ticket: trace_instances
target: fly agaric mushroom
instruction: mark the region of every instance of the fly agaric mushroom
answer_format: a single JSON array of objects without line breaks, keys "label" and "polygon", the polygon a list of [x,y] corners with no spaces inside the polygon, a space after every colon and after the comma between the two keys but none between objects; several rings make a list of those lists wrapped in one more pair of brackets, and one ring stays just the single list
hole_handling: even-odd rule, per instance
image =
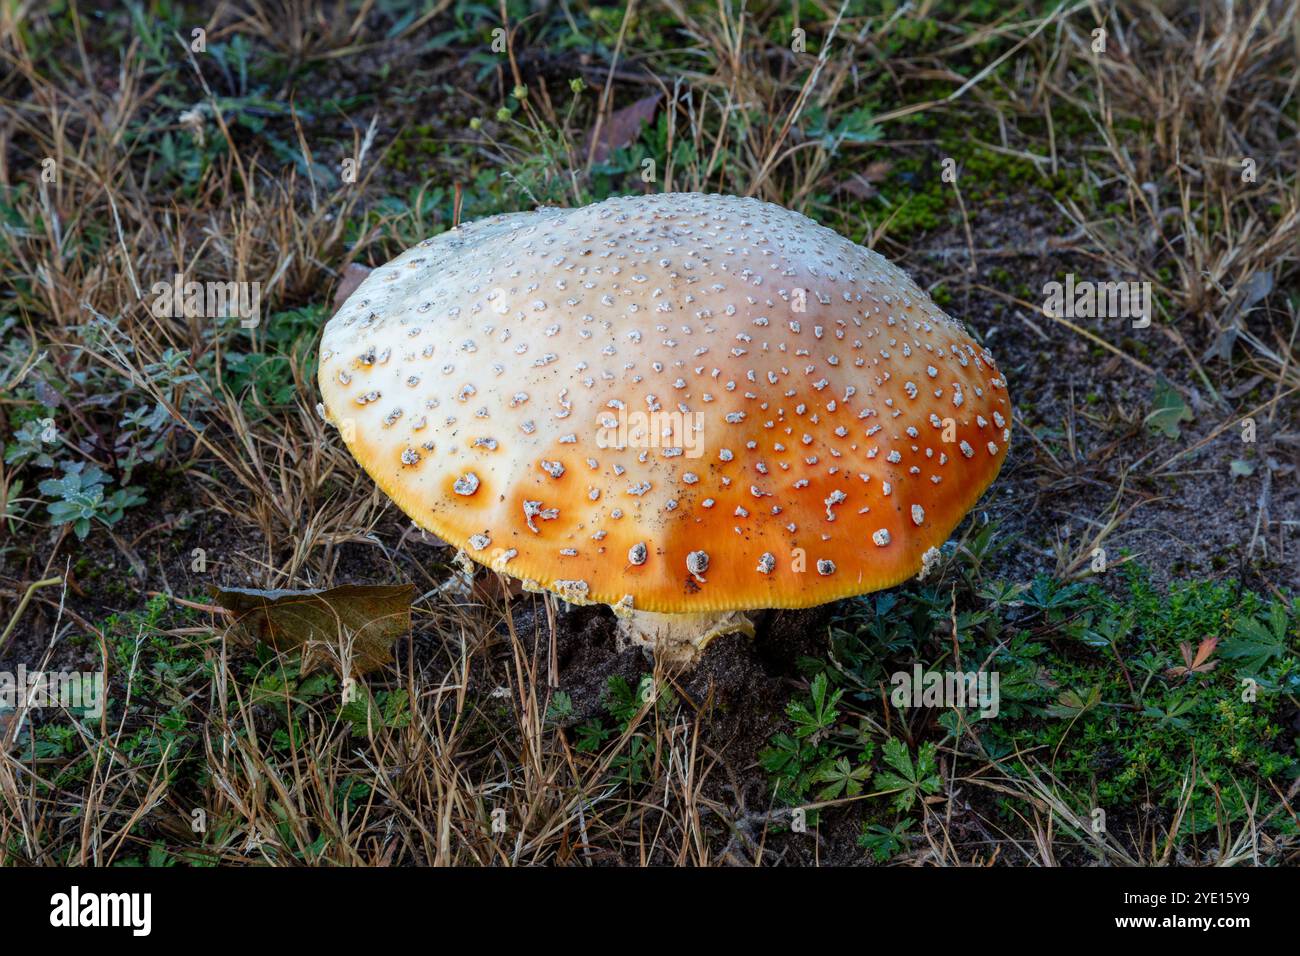
[{"label": "fly agaric mushroom", "polygon": [[411,518],[481,563],[574,603],[605,603],[620,616],[620,633],[668,658],[692,659],[714,635],[749,628],[745,610],[807,607],[892,586],[916,575],[995,478],[1007,452],[1011,412],[1005,383],[992,357],[902,272],[883,258],[795,212],[758,200],[719,195],[664,194],[612,199],[579,209],[546,208],[468,223],[422,242],[371,273],[329,322],[323,334],[319,379],[325,415],[378,486]]}]

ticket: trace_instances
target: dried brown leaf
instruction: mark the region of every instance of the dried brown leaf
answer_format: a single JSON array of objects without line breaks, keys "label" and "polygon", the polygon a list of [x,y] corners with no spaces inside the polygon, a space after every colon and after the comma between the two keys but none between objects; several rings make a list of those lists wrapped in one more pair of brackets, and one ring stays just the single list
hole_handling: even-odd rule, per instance
[{"label": "dried brown leaf", "polygon": [[333,302],[335,313],[340,308],[372,270],[368,267],[355,263],[349,263],[343,271]]},{"label": "dried brown leaf", "polygon": [[835,187],[837,191],[847,193],[861,200],[868,200],[878,193],[875,184],[883,181],[892,167],[888,161],[877,161],[868,165],[864,171],[857,173],[838,183]]},{"label": "dried brown leaf", "polygon": [[653,121],[662,93],[656,92],[612,113],[600,127],[593,155],[593,162],[604,163],[615,150],[631,145],[639,138],[642,124]]},{"label": "dried brown leaf", "polygon": [[414,584],[398,585],[344,585],[327,589],[303,590],[264,590],[214,587],[210,590],[216,604],[234,613],[234,626],[250,640],[258,641],[283,652],[302,651],[304,672],[315,669],[321,658],[336,659],[350,647],[351,672],[362,675],[392,662],[392,644],[410,630],[412,602],[417,594]]},{"label": "dried brown leaf", "polygon": [[1180,642],[1180,651],[1184,660],[1184,664],[1168,668],[1166,672],[1169,676],[1187,677],[1194,673],[1209,673],[1217,667],[1219,661],[1208,661],[1218,644],[1218,637],[1207,637],[1202,640],[1194,653],[1190,642]]}]

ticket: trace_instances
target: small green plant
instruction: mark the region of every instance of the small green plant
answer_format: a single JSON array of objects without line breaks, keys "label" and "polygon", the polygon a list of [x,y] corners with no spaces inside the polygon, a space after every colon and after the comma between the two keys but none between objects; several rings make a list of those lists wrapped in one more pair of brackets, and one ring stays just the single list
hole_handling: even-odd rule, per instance
[{"label": "small green plant", "polygon": [[781,733],[772,738],[770,747],[760,753],[760,764],[775,778],[777,798],[790,805],[801,803],[818,783],[822,785],[816,792],[816,799],[822,801],[859,795],[870,775],[870,765],[876,747],[862,723],[855,727],[841,723],[840,703],[845,692],[841,689],[830,690],[828,675],[822,671],[811,680],[807,699],[794,699],[787,704],[786,713],[794,725],[793,735]]},{"label": "small green plant", "polygon": [[58,440],[53,436],[52,419],[30,419],[17,427],[12,433],[11,440],[5,447],[4,461],[7,465],[20,466],[29,461],[37,466],[44,468],[53,468],[55,464],[47,448]]},{"label": "small green plant", "polygon": [[1238,661],[1247,673],[1256,674],[1262,671],[1274,660],[1280,661],[1287,655],[1289,647],[1287,631],[1288,614],[1287,609],[1281,602],[1273,601],[1269,606],[1266,618],[1261,620],[1254,616],[1243,617],[1236,620],[1232,636],[1225,641],[1220,649],[1220,655],[1223,659]]},{"label": "small green plant", "polygon": [[843,695],[843,690],[836,690],[828,694],[828,685],[826,675],[820,674],[812,680],[810,687],[810,700],[806,703],[798,700],[792,701],[787,705],[787,714],[795,725],[795,736],[799,738],[809,738],[814,742],[834,726],[839,716],[838,703]]},{"label": "small green plant", "polygon": [[603,700],[606,709],[622,728],[626,728],[635,718],[643,703],[639,696],[626,679],[615,674],[608,679]]},{"label": "small green plant", "polygon": [[553,724],[561,723],[572,717],[574,712],[574,707],[571,696],[567,692],[557,691],[552,697],[547,707],[546,720]]},{"label": "small green plant", "polygon": [[106,491],[111,480],[99,467],[81,462],[65,463],[61,467],[64,474],[61,478],[43,480],[38,487],[42,494],[57,498],[46,507],[55,526],[70,524],[78,539],[83,540],[87,537],[95,520],[109,528],[119,522],[127,508],[143,504],[145,500],[138,485]]},{"label": "small green plant", "polygon": [[909,817],[898,822],[891,827],[887,827],[881,824],[865,824],[857,842],[859,846],[869,851],[877,862],[886,862],[891,859],[899,852],[906,848],[914,820]]},{"label": "small green plant", "polygon": [[942,782],[937,772],[936,745],[932,742],[921,744],[914,761],[905,743],[895,738],[891,738],[884,743],[883,758],[890,769],[881,770],[875,775],[874,784],[876,789],[895,793],[892,802],[895,809],[901,813],[908,811],[916,802],[939,792]]},{"label": "small green plant", "polygon": [[[669,687],[656,685],[651,675],[642,675],[635,686],[622,676],[615,675],[608,678],[602,703],[615,724],[611,727],[595,717],[584,721],[573,728],[576,735],[575,748],[580,753],[597,754],[610,739],[627,734],[625,749],[611,756],[609,763],[612,779],[633,786],[648,781],[655,758],[655,748],[651,737],[637,729],[637,724],[653,715],[661,719],[669,716],[678,708],[679,700]],[[572,698],[559,691],[548,706],[547,719],[558,723],[573,715]]]},{"label": "small green plant", "polygon": [[841,757],[828,767],[824,767],[813,775],[813,782],[826,784],[816,795],[818,801],[832,800],[841,797],[853,797],[861,793],[865,782],[870,776],[869,758],[874,752],[874,745],[870,742],[864,757],[868,761],[854,767],[847,757]]},{"label": "small green plant", "polygon": [[609,678],[604,699],[606,709],[624,730],[628,729],[644,706],[652,703],[659,716],[665,716],[674,710],[678,703],[676,695],[666,686],[656,686],[651,675],[642,675],[635,689],[621,676],[616,675]]},{"label": "small green plant", "polygon": [[367,733],[378,727],[393,729],[409,726],[411,719],[409,695],[405,689],[381,691],[372,696],[359,697],[343,705],[340,716],[350,724],[355,733]]}]

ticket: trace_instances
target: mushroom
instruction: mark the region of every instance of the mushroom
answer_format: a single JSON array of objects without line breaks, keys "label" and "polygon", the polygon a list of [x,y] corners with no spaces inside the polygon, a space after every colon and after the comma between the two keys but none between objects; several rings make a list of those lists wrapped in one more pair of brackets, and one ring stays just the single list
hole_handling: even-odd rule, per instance
[{"label": "mushroom", "polygon": [[896,585],[933,563],[937,549],[997,475],[1008,448],[1011,412],[1006,383],[992,357],[900,270],[880,256],[797,213],[754,199],[697,193],[615,198],[579,209],[543,208],[466,223],[420,243],[370,274],[326,325],[321,346],[319,381],[325,415],[378,486],[413,520],[486,566],[577,604],[602,603],[614,608],[623,636],[667,658],[690,660],[717,634],[751,629],[746,610],[807,607]]}]

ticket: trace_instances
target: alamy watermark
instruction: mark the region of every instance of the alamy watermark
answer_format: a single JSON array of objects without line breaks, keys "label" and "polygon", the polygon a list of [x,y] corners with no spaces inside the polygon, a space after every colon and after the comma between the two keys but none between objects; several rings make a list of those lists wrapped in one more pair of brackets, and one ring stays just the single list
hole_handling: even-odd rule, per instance
[{"label": "alamy watermark", "polygon": [[261,282],[184,281],[184,275],[176,274],[171,283],[161,281],[154,283],[151,289],[154,299],[150,306],[151,313],[157,318],[201,317],[212,318],[238,317],[243,328],[255,328],[260,322]]},{"label": "alamy watermark", "polygon": [[150,936],[152,926],[152,893],[119,893],[83,891],[74,884],[67,893],[55,893],[50,899],[51,910],[49,920],[51,926],[57,928],[71,928],[88,927],[99,928],[112,927],[129,928],[136,937]]},{"label": "alamy watermark", "polygon": [[664,457],[683,457],[694,460],[703,456],[703,413],[674,410],[653,409],[646,411],[630,411],[620,402],[615,413],[602,412],[596,438],[598,447],[605,449],[640,448],[658,448]]},{"label": "alamy watermark", "polygon": [[986,719],[996,717],[1000,711],[999,672],[982,670],[975,672],[951,671],[925,671],[918,662],[910,672],[898,671],[891,675],[890,682],[893,688],[890,699],[894,706],[903,709],[910,707],[979,708],[979,716]]},{"label": "alamy watermark", "polygon": [[1093,282],[1088,280],[1078,281],[1073,273],[1065,275],[1065,282],[1050,281],[1043,286],[1044,301],[1043,312],[1053,318],[1112,318],[1133,319],[1133,329],[1145,329],[1151,324],[1152,310],[1152,290],[1150,282]]},{"label": "alamy watermark", "polygon": [[83,711],[87,718],[100,718],[104,711],[104,675],[102,671],[28,671],[25,665],[20,664],[16,672],[0,671],[0,708],[8,710],[55,707]]}]

